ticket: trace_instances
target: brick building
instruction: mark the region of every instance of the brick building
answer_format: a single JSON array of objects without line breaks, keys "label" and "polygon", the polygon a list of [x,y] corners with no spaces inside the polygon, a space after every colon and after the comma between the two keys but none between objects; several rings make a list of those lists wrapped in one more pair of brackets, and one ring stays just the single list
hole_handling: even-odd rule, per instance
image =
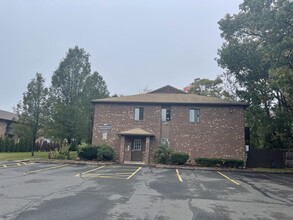
[{"label": "brick building", "polygon": [[107,144],[112,146],[116,149],[118,160],[122,162],[131,161],[138,161],[146,163],[152,162],[154,152],[162,142],[167,144],[176,151],[185,152],[189,154],[189,162],[193,162],[193,158],[203,157],[218,158],[222,158],[245,159],[244,114],[246,103],[222,100],[217,98],[188,94],[180,90],[170,86],[166,86],[149,93],[136,95],[93,100],[95,106],[95,110],[92,142],[94,145]]},{"label": "brick building", "polygon": [[16,115],[10,112],[5,111],[1,110],[0,111],[0,138],[4,138],[2,139],[9,138],[14,138],[16,140],[17,138],[13,130],[12,126],[16,119]]}]

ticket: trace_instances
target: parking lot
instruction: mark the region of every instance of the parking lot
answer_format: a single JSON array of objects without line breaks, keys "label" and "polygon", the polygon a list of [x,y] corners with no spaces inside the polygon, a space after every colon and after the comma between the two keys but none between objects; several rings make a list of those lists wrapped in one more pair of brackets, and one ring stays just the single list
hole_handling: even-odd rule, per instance
[{"label": "parking lot", "polygon": [[201,170],[167,169],[144,167],[137,165],[130,166],[122,165],[80,165],[33,163],[0,163],[0,220],[7,219],[95,219],[156,219],[160,220],[173,219],[293,219],[293,175],[287,174],[271,174],[207,171]]}]

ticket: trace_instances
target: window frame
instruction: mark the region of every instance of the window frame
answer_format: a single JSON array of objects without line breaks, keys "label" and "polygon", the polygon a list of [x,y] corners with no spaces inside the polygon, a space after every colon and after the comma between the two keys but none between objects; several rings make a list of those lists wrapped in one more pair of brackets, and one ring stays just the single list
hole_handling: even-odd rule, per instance
[{"label": "window frame", "polygon": [[[162,122],[166,122],[171,121],[171,107],[162,107],[161,110],[161,120]],[[170,117],[167,117],[168,116]]]},{"label": "window frame", "polygon": [[198,124],[200,121],[200,109],[198,108],[190,108],[189,111],[189,117],[188,119],[190,123],[193,123]]},{"label": "window frame", "polygon": [[134,110],[134,120],[137,121],[143,121],[144,119],[144,108],[140,107],[135,107]]},{"label": "window frame", "polygon": [[135,151],[141,151],[142,149],[142,139],[134,139],[133,142],[133,146],[132,150]]}]

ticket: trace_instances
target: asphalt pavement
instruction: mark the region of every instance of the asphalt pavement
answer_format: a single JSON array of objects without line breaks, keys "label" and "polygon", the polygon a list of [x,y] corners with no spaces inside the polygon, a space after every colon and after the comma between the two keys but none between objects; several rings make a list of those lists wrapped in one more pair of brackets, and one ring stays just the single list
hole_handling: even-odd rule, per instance
[{"label": "asphalt pavement", "polygon": [[19,164],[15,163],[5,167],[0,167],[0,220],[17,219],[23,220],[54,219],[80,220],[125,219],[156,219],[161,220],[174,219],[208,219],[289,219],[293,219],[293,174],[267,174],[218,171],[154,168],[150,167],[115,165],[81,165],[63,164],[31,163],[27,162]]}]

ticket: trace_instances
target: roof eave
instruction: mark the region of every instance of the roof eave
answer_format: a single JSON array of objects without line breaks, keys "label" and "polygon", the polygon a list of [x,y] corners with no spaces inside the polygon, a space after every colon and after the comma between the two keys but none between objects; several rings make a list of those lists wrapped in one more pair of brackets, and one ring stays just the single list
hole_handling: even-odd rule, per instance
[{"label": "roof eave", "polygon": [[154,101],[150,102],[142,101],[119,101],[101,100],[92,100],[94,101],[90,101],[94,104],[146,104],[151,105],[155,104],[166,105],[202,105],[200,106],[204,105],[223,106],[240,106],[247,107],[250,105],[247,103],[241,102],[229,103],[205,102],[164,102]]}]

